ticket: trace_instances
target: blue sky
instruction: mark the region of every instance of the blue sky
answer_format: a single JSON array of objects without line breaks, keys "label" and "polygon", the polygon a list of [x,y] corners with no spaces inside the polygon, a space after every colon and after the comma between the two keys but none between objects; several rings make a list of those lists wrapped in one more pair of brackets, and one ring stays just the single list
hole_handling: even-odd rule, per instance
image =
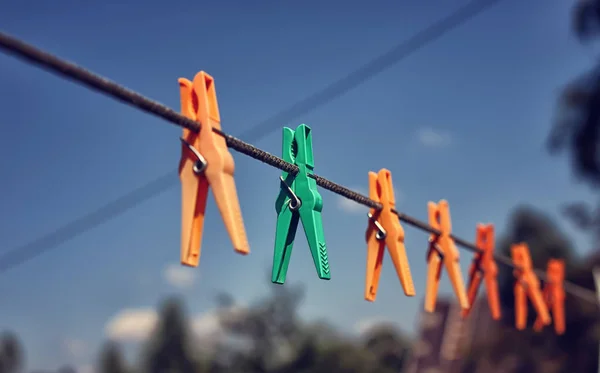
[{"label": "blue sky", "polygon": [[[425,221],[428,200],[449,199],[455,234],[472,239],[476,222],[494,222],[501,233],[511,208],[526,202],[556,216],[556,207],[563,201],[591,198],[587,189],[572,182],[566,160],[550,158],[543,149],[559,87],[591,65],[590,54],[571,38],[568,13],[571,3],[557,0],[505,1],[342,97],[286,125],[307,124],[313,128],[316,173],[366,193],[368,170],[391,169],[401,210]],[[178,110],[179,102],[177,79],[205,70],[215,78],[223,129],[234,136],[338,79],[467,1],[437,1],[401,2],[388,0],[332,2],[223,1],[204,6],[202,2],[126,1],[19,1],[4,4],[0,19],[2,30],[108,77]],[[111,329],[107,325],[126,310],[138,317],[168,294],[182,293],[192,316],[211,311],[215,292],[225,289],[246,304],[266,292],[265,271],[270,268],[276,216],[274,210],[279,171],[234,152],[238,190],[252,252],[245,257],[234,254],[211,196],[200,268],[185,272],[172,271],[179,259],[180,190],[178,186],[0,277],[0,327],[17,331],[27,347],[30,367],[54,367],[66,361],[84,367],[93,362],[98,348]],[[0,170],[3,180],[0,196],[2,250],[8,250],[50,232],[171,170],[174,180],[180,153],[179,128],[4,55],[0,55]],[[346,202],[323,189],[323,216],[332,270],[331,282],[317,279],[304,237],[298,236],[287,281],[305,283],[308,294],[302,312],[306,318],[327,317],[347,331],[370,319],[391,319],[411,333],[417,318],[425,285],[426,235],[406,226],[406,242],[418,297],[405,298],[388,257],[385,262],[378,298],[374,304],[363,301],[366,209]],[[253,144],[278,155],[281,151],[280,128]],[[582,237],[573,235],[582,254],[591,247]],[[471,255],[462,251],[463,269],[467,270]],[[175,276],[181,280],[179,288],[168,282]],[[441,291],[448,294],[451,288],[445,280]]]}]

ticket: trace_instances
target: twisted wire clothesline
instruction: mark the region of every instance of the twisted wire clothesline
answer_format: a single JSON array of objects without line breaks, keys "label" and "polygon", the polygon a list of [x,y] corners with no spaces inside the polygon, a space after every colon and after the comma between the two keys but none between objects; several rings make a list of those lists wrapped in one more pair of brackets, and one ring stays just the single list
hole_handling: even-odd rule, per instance
[{"label": "twisted wire clothesline", "polygon": [[[77,81],[137,108],[160,117],[178,126],[199,132],[200,124],[182,115],[162,104],[148,98],[117,83],[93,73],[79,66],[42,51],[4,33],[0,33],[0,46],[28,61],[41,65],[73,80]],[[298,173],[298,167],[285,161],[280,158],[213,127],[213,132],[225,138],[227,146],[243,154],[286,172],[294,174]],[[381,204],[343,186],[317,175],[309,175],[315,179],[318,185],[334,193],[376,210],[382,210]],[[563,286],[566,291],[589,302],[598,305],[598,301],[594,292],[568,281],[564,281]],[[442,233],[428,224],[396,210],[391,211],[398,216],[400,221],[432,234]],[[479,248],[473,244],[456,236],[452,235],[452,239],[459,245],[473,252],[481,252]],[[517,268],[509,257],[497,254],[493,256],[496,261],[511,268]],[[535,269],[536,273],[542,280],[547,280],[546,274],[542,271]]]},{"label": "twisted wire clothesline", "polygon": [[[425,27],[409,38],[397,44],[386,52],[377,56],[341,78],[336,80],[314,93],[246,130],[241,136],[248,141],[256,141],[285,124],[339,97],[393,66],[417,51],[500,2],[500,0],[471,0],[470,2]],[[172,177],[172,170],[126,194],[80,217],[65,224],[60,227],[29,242],[6,251],[0,257],[0,272],[16,267],[96,227],[157,196],[166,190],[179,185],[177,179]],[[63,66],[47,64],[53,60],[40,61],[39,56],[23,53],[28,46],[15,44],[13,39],[9,38],[0,43],[0,48],[5,48],[6,52],[14,54],[65,78],[73,80],[66,70],[60,70]],[[75,79],[79,83],[105,94],[95,81],[84,74]],[[126,97],[111,97],[132,104]],[[140,108],[146,112],[148,108]]]}]

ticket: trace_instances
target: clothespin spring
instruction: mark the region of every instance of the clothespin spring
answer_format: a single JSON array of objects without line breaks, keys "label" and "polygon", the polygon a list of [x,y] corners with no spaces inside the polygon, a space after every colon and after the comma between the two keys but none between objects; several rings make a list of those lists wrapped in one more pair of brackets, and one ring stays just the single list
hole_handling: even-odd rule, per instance
[{"label": "clothespin spring", "polygon": [[203,173],[206,169],[208,165],[208,163],[206,160],[202,155],[194,146],[187,142],[184,138],[180,138],[181,142],[192,152],[197,159],[194,163],[193,170],[196,175],[199,175]]},{"label": "clothespin spring", "polygon": [[438,239],[437,235],[435,238],[428,238],[428,241],[431,249],[436,251],[443,261],[444,255],[437,243],[437,237]]},{"label": "clothespin spring", "polygon": [[378,230],[376,234],[376,239],[380,241],[384,240],[386,238],[387,234],[386,230],[383,227],[379,222],[379,221],[374,219],[373,215],[369,212],[370,213],[367,213],[369,219],[371,219]]},{"label": "clothespin spring", "polygon": [[282,185],[285,186],[290,197],[290,200],[288,201],[287,202],[291,211],[295,211],[299,209],[301,207],[302,203],[300,199],[289,186],[285,181],[283,177],[279,176]]}]

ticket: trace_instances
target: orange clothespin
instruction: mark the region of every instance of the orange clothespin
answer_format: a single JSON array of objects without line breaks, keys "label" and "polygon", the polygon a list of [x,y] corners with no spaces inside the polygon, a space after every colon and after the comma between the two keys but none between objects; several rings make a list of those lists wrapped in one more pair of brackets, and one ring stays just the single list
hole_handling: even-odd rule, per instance
[{"label": "orange clothespin", "polygon": [[442,200],[437,204],[433,202],[428,202],[429,224],[441,233],[438,235],[432,234],[429,240],[427,282],[424,306],[427,312],[434,312],[441,274],[442,262],[446,268],[449,277],[460,305],[463,310],[469,308],[469,304],[459,264],[459,252],[455,245],[454,241],[451,237],[451,220],[449,206],[447,200]]},{"label": "orange clothespin", "polygon": [[[549,259],[547,266],[547,280],[545,283],[543,291],[543,296],[547,305],[551,310],[554,323],[554,327],[557,334],[562,335],[566,329],[564,304],[565,298],[565,292],[563,287],[563,283],[565,275],[565,265],[564,260],[558,259]],[[541,331],[544,326],[542,321],[539,315],[534,324],[534,330]]]},{"label": "orange clothespin", "polygon": [[528,247],[526,243],[513,244],[511,248],[512,260],[516,267],[514,273],[516,280],[514,287],[515,301],[515,319],[516,327],[519,331],[525,329],[527,322],[527,315],[528,311],[527,298],[531,300],[540,320],[543,325],[548,325],[551,321],[550,315],[541,292],[539,279],[534,272]]},{"label": "orange clothespin", "polygon": [[179,166],[179,174],[182,185],[182,221],[181,264],[189,266],[198,267],[207,199],[209,187],[212,188],[213,194],[236,252],[243,254],[249,254],[249,248],[240,208],[234,180],[234,160],[228,149],[224,138],[213,132],[213,129],[221,130],[219,111],[214,81],[210,75],[202,71],[194,77],[193,82],[183,78],[179,79],[181,102],[181,110],[183,115],[200,123],[199,134],[184,128],[182,140],[182,155]]},{"label": "orange clothespin", "polygon": [[373,209],[368,213],[369,221],[366,233],[367,249],[367,266],[365,288],[365,300],[375,302],[380,277],[385,246],[387,246],[399,279],[406,295],[415,296],[415,291],[404,243],[404,231],[397,216],[392,212],[395,208],[395,199],[391,173],[388,169],[382,169],[377,173],[369,171],[369,198],[382,204],[382,210]]},{"label": "orange clothespin", "polygon": [[469,271],[469,285],[467,290],[470,307],[462,310],[463,317],[468,316],[476,298],[482,279],[484,280],[487,293],[488,302],[493,320],[498,320],[501,316],[501,312],[498,287],[497,278],[498,270],[497,265],[494,259],[494,251],[495,241],[493,224],[478,224],[476,228],[476,245],[481,251],[477,252],[475,255]]}]

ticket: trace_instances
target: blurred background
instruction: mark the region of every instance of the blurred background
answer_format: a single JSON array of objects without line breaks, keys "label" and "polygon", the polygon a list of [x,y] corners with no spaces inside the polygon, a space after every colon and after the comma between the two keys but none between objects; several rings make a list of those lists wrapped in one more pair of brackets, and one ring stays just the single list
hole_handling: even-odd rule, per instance
[{"label": "blurred background", "polygon": [[[366,208],[322,189],[323,217],[332,274],[331,281],[318,280],[303,233],[298,233],[285,286],[270,284],[279,171],[236,153],[236,180],[252,253],[245,257],[234,254],[211,195],[199,268],[179,266],[180,189],[176,171],[180,153],[179,128],[4,54],[0,56],[0,265],[0,372],[395,372],[598,372],[599,327],[598,306],[568,294],[566,301],[567,332],[558,337],[550,326],[540,333],[514,329],[513,277],[510,269],[499,266],[503,320],[492,321],[483,290],[471,316],[462,320],[445,273],[435,314],[422,313],[428,235],[406,226],[406,245],[418,296],[406,298],[386,253],[377,302],[364,302]],[[488,9],[473,13],[434,38],[422,37],[400,52],[386,53],[466,5],[468,1],[315,1],[148,1],[0,0],[0,30],[107,77],[178,110],[179,106],[177,79],[205,70],[215,78],[224,131],[280,156],[282,127],[305,123],[312,127],[316,173],[366,195],[367,173],[385,167],[392,171],[399,210],[426,222],[428,201],[450,200],[454,234],[472,242],[477,222],[496,224],[497,252],[508,256],[511,242],[528,242],[535,267],[544,269],[550,257],[566,258],[568,280],[596,292],[592,270],[600,264],[599,146],[600,126],[600,1],[516,0],[478,1]],[[347,77],[336,94],[322,94],[308,103],[302,100]],[[461,250],[461,266],[465,277],[472,257],[469,252]],[[372,72],[347,75],[368,65]],[[530,327],[536,314],[530,309]]]}]

